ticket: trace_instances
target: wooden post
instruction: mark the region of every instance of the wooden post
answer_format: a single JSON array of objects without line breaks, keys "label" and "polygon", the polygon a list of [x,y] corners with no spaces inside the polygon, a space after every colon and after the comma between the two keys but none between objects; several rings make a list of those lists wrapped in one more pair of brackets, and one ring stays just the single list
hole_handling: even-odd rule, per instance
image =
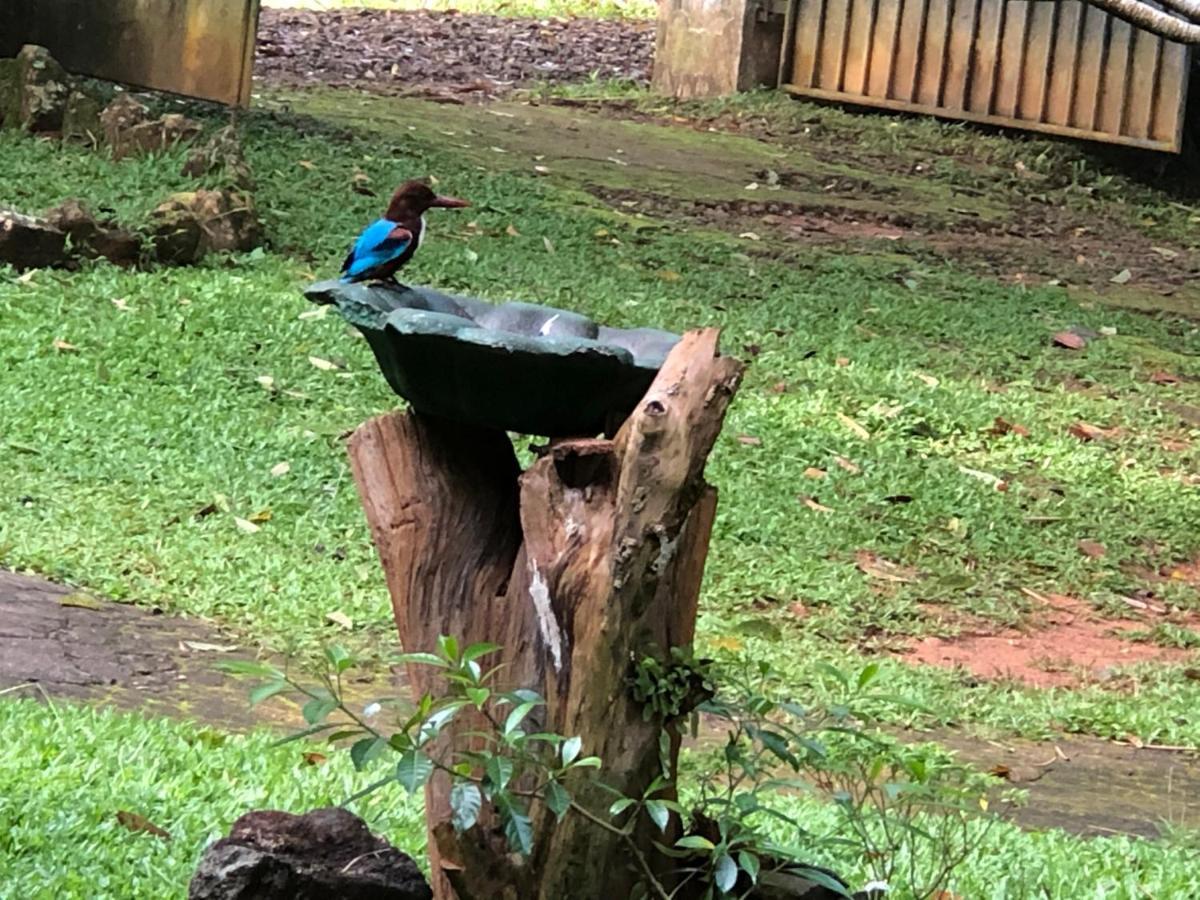
[{"label": "wooden post", "polygon": [[786,0],[659,0],[655,56],[652,77],[652,88],[655,92],[681,100],[729,95],[763,86],[778,87],[789,4]]},{"label": "wooden post", "polygon": [[[522,474],[505,434],[407,413],[393,413],[366,422],[350,437],[349,454],[372,534],[384,568],[402,643],[407,651],[432,649],[439,635],[498,644],[509,687],[535,688],[547,699],[544,728],[584,738],[584,752],[604,760],[603,780],[624,793],[639,796],[661,769],[659,735],[667,726],[673,766],[679,741],[672,724],[646,717],[627,687],[632,662],[650,654],[664,660],[670,648],[691,646],[704,563],[716,507],[716,492],[703,481],[704,468],[744,369],[737,360],[717,355],[717,331],[688,332],[671,352],[647,394],[613,439],[558,439]],[[544,811],[534,811],[535,850],[527,860],[515,862],[488,821],[459,836],[450,825],[447,779],[434,777],[426,791],[435,898],[466,900],[594,900],[627,896],[640,877],[625,846],[578,815],[557,822]],[[433,687],[431,670],[415,666],[411,672],[416,694]],[[444,740],[470,729],[469,722],[456,722]],[[648,830],[639,841],[653,857]]]}]

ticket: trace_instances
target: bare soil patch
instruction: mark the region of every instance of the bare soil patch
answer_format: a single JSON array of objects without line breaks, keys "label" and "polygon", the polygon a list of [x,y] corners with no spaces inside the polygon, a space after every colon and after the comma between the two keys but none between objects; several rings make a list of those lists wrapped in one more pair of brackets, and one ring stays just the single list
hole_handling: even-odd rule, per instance
[{"label": "bare soil patch", "polygon": [[1030,594],[1039,605],[1025,627],[997,632],[967,631],[953,638],[927,637],[913,642],[902,658],[908,662],[948,668],[961,668],[983,679],[1009,679],[1037,687],[1073,687],[1090,682],[1120,686],[1116,668],[1142,662],[1177,663],[1188,661],[1195,655],[1190,651],[1131,640],[1132,633],[1146,630],[1147,622],[1136,619],[1105,619],[1084,600],[1060,594]]}]

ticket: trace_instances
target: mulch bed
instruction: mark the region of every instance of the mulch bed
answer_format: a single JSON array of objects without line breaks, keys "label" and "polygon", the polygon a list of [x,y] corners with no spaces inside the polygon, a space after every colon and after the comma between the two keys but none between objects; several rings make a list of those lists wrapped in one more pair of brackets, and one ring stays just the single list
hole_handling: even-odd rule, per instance
[{"label": "mulch bed", "polygon": [[404,90],[430,87],[494,92],[536,82],[556,84],[586,81],[593,77],[648,82],[653,54],[654,22],[580,19],[523,19],[448,13],[366,10],[312,11],[263,9],[257,38],[256,75],[270,82],[291,85],[318,84]]}]

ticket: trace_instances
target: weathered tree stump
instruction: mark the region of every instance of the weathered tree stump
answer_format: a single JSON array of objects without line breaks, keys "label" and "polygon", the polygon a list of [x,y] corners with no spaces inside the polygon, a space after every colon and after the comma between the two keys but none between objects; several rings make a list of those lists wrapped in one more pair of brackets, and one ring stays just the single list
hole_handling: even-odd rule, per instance
[{"label": "weathered tree stump", "polygon": [[[507,434],[411,413],[390,413],[362,424],[348,442],[355,477],[384,570],[403,647],[409,651],[432,650],[439,635],[497,643],[507,686],[533,688],[546,697],[543,728],[583,738],[585,752],[603,759],[605,783],[638,797],[661,771],[660,734],[668,728],[672,766],[679,750],[675,724],[645,715],[627,686],[634,661],[650,655],[666,661],[671,647],[690,647],[706,553],[716,508],[716,491],[704,482],[703,470],[744,369],[738,360],[717,355],[717,330],[689,332],[672,350],[647,394],[613,439],[557,438],[523,474]],[[437,900],[608,898],[627,896],[640,877],[626,846],[579,815],[557,822],[545,811],[534,810],[535,848],[530,858],[516,862],[486,821],[460,836],[450,827],[449,779],[435,775],[426,790],[433,886]],[[416,695],[436,688],[434,670],[417,666],[410,671]],[[461,740],[471,723],[458,720],[440,740]],[[648,830],[638,841],[651,854],[652,835]]]}]

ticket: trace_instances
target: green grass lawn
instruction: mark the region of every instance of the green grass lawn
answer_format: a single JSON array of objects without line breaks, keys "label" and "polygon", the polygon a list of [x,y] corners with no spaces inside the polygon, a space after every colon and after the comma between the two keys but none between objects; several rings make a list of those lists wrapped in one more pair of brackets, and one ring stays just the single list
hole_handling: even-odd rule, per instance
[{"label": "green grass lawn", "polygon": [[[270,735],[233,736],[208,728],[63,704],[50,707],[32,701],[6,699],[0,702],[0,733],[21,735],[19,745],[0,756],[0,873],[6,897],[66,900],[162,900],[186,896],[186,885],[205,846],[225,833],[234,819],[250,808],[270,808],[296,812],[341,802],[378,776],[376,772],[354,773],[345,753],[330,753],[327,761],[315,766],[305,761],[305,745],[272,746]],[[1154,843],[1120,837],[1081,840],[1055,832],[1029,834],[1004,823],[992,828],[975,854],[957,871],[950,885],[957,896],[979,900],[1022,900],[1037,896],[1125,900],[1189,898],[1200,892],[1200,852],[1185,840]],[[350,806],[402,850],[420,859],[425,837],[420,803],[393,785]],[[820,850],[809,861],[834,866],[855,884],[864,884],[871,874],[851,850],[836,851],[824,839],[838,834],[842,824],[832,806],[808,799],[789,800],[786,811],[806,824]],[[172,836],[169,841],[125,828],[117,820],[118,810],[139,814]],[[906,897],[901,884],[894,896]]]},{"label": "green grass lawn", "polygon": [[[395,642],[387,597],[343,453],[343,435],[367,417],[396,407],[365,345],[332,314],[320,315],[299,296],[305,282],[334,275],[348,242],[382,203],[352,190],[359,172],[382,194],[403,177],[435,172],[443,188],[474,200],[472,211],[430,215],[433,237],[407,272],[413,280],[496,299],[521,298],[577,309],[613,325],[721,326],[724,348],[752,363],[708,471],[722,498],[702,601],[701,642],[770,657],[797,694],[826,692],[820,661],[849,665],[878,655],[889,688],[921,702],[925,711],[888,712],[891,722],[950,723],[1040,737],[1054,729],[1200,744],[1200,685],[1178,665],[1133,669],[1122,688],[1038,691],[910,666],[882,654],[912,636],[953,632],[931,609],[1011,625],[1029,611],[1025,589],[1077,594],[1111,615],[1143,584],[1138,568],[1162,569],[1200,554],[1200,498],[1180,473],[1196,470],[1195,431],[1163,402],[1200,406],[1200,351],[1194,322],[1178,315],[1129,313],[1061,288],[1002,284],[943,261],[751,240],[678,221],[641,218],[491,150],[494,166],[454,147],[432,127],[332,127],[288,113],[256,112],[245,118],[245,139],[272,245],[266,252],[211,259],[199,268],[128,272],[101,263],[68,272],[0,273],[0,464],[8,474],[0,504],[0,560],[132,602],[215,619],[271,648],[308,655],[335,637],[379,657]],[[0,790],[3,817],[28,823],[7,838],[16,880],[40,897],[46,870],[72,875],[37,849],[46,829],[62,828],[94,839],[97,860],[49,893],[71,897],[72,885],[138,877],[148,893],[181,883],[200,846],[249,805],[313,806],[351,784],[344,770],[300,768],[293,755],[266,754],[264,737],[236,738],[199,750],[191,726],[2,701],[3,733],[25,735],[0,766],[0,780],[16,786],[45,763],[54,767],[33,791]],[[1024,897],[1016,885],[1037,883],[1055,897],[1193,896],[1185,848],[1119,841],[1090,843],[1006,831],[995,852],[970,863],[963,897]],[[31,211],[78,194],[130,221],[182,184],[182,152],[114,164],[101,155],[0,132],[4,199]],[[139,811],[185,838],[168,845],[120,832],[111,817],[124,803]],[[920,571],[911,582],[879,583],[855,566],[859,550]],[[379,808],[373,823],[415,847],[414,812]],[[1051,346],[1050,335],[1075,325],[1103,335],[1081,352]],[[1152,587],[1180,610],[1200,609],[1195,586],[1179,581]],[[1083,443],[1068,431],[1077,421],[1118,429],[1110,439]],[[781,642],[742,633],[744,621],[766,619],[781,630]],[[992,434],[997,417],[1025,427],[1029,436]],[[48,790],[87,799],[58,813]],[[325,620],[336,609],[355,623],[348,635]],[[128,752],[128,782],[104,776]],[[1149,381],[1159,369],[1186,379],[1169,387]],[[1105,544],[1102,558],[1081,554],[1079,539]],[[1081,894],[1071,873],[1080,860],[1090,874]],[[1048,874],[1021,881],[1041,863]],[[260,522],[252,534],[237,519]]]}]

